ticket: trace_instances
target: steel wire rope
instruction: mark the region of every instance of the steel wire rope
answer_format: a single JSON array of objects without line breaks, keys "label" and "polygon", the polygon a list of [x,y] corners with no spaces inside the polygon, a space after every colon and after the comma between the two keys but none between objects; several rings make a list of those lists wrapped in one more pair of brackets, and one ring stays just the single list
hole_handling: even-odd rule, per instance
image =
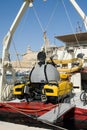
[{"label": "steel wire rope", "polygon": [[[73,32],[78,45],[79,45],[79,47],[81,46],[80,45],[76,35],[74,32],[74,31],[71,20],[69,16],[68,12],[65,5],[64,1],[62,0],[62,3],[64,7],[66,15],[68,19]],[[65,46],[64,51],[66,48]],[[82,52],[82,49],[80,47],[81,50]],[[77,52],[77,49],[76,50]],[[75,51],[75,53],[76,53],[76,52]]]},{"label": "steel wire rope", "polygon": [[48,125],[53,127],[56,128],[57,128],[61,130],[67,130],[67,129],[60,126],[58,126],[49,122],[46,122],[48,121],[38,119],[38,118],[28,114],[28,115],[25,113],[16,108],[11,105],[10,105],[7,103],[3,101],[2,105],[4,102],[4,105],[10,108],[11,109],[12,109],[21,114],[28,117],[41,122]]},{"label": "steel wire rope", "polygon": [[74,31],[74,29],[70,18],[69,14],[65,5],[64,0],[62,0],[62,3],[65,10],[66,15],[69,21],[71,28],[73,32],[78,45],[79,45],[80,48],[80,45],[77,37]]},{"label": "steel wire rope", "polygon": [[[62,3],[65,10],[66,15],[69,21],[71,28],[73,32],[78,45],[80,48],[80,46],[78,39],[74,31],[72,23],[69,15],[67,9],[63,0],[62,1]],[[79,49],[81,49],[81,53],[82,52],[82,48]],[[65,48],[66,48],[66,47],[65,46]],[[65,49],[64,50],[65,52]],[[76,48],[76,50],[77,50],[77,49]],[[75,53],[76,53],[76,52],[75,51]],[[62,58],[63,58],[63,57],[62,56]],[[71,69],[72,69],[72,68],[71,67]]]},{"label": "steel wire rope", "polygon": [[34,12],[38,22],[41,28],[42,32],[45,32],[49,26],[51,21],[52,21],[53,18],[56,10],[58,6],[59,2],[58,4],[58,0],[56,5],[55,3],[55,6],[50,16],[46,26],[44,29],[43,27],[39,17],[37,12],[34,6],[33,7]]},{"label": "steel wire rope", "polygon": [[46,32],[45,31],[43,27],[39,17],[37,12],[34,6],[32,7],[37,20],[41,28],[42,32]]},{"label": "steel wire rope", "polygon": [[46,31],[51,22],[53,18],[57,8],[59,3],[59,1],[57,0],[57,3],[56,3],[54,8],[48,21],[47,25],[46,25],[45,29]]},{"label": "steel wire rope", "polygon": [[18,52],[16,48],[16,44],[15,44],[14,40],[12,40],[13,42],[13,46],[15,51],[16,57],[17,59],[19,64],[19,68],[23,69],[22,68],[21,61],[20,60]]},{"label": "steel wire rope", "polygon": [[11,105],[8,104],[8,103],[4,102],[3,101],[4,105],[6,103],[6,105],[7,105],[22,112],[35,112],[33,113],[39,112],[50,109],[51,108],[52,109],[57,106],[58,106],[58,104],[54,104],[50,106],[46,107],[42,109],[42,108],[38,110],[32,109],[34,110],[27,110],[20,108],[16,108]]},{"label": "steel wire rope", "polygon": [[[19,56],[18,55],[18,50],[17,52],[15,41],[13,37],[12,36],[12,41],[13,45],[16,55],[16,57],[19,63],[19,66],[22,70],[22,67]],[[25,24],[28,18],[29,12],[29,10],[24,17],[25,17],[23,21],[23,24],[21,24],[21,27],[19,31],[19,34],[21,34]]]},{"label": "steel wire rope", "polygon": [[[16,56],[19,63],[19,66],[22,70],[22,67],[18,53],[16,47],[15,40],[12,38],[14,50],[15,50]],[[19,34],[21,34],[23,32],[23,28],[25,24],[26,26],[26,22],[28,18],[29,13],[26,13],[23,23],[20,25],[24,25],[20,27],[22,28],[19,30]]]},{"label": "steel wire rope", "polygon": [[13,45],[16,55],[17,59],[19,63],[20,68],[22,69],[22,66],[20,60],[19,55],[16,48],[14,40],[11,41],[13,41]]}]

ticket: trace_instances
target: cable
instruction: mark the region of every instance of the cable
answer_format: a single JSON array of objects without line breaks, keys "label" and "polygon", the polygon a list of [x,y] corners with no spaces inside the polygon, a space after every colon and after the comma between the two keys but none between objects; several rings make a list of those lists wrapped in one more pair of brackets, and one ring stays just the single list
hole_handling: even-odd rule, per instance
[{"label": "cable", "polygon": [[14,40],[12,38],[13,44],[13,45],[16,55],[17,59],[19,63],[20,68],[22,68],[21,64],[17,51]]},{"label": "cable", "polygon": [[80,45],[76,35],[74,32],[74,31],[70,18],[67,10],[65,4],[63,0],[62,1],[62,3],[64,7],[66,14],[68,19],[73,32],[78,45],[79,45],[80,48]]},{"label": "cable", "polygon": [[37,20],[41,28],[42,32],[44,32],[44,29],[42,25],[38,15],[36,10],[34,6],[33,5],[33,10]]},{"label": "cable", "polygon": [[51,22],[52,19],[54,15],[59,3],[58,2],[60,1],[57,0],[56,6],[54,7],[53,12],[52,12],[47,24],[45,28],[46,31],[48,27]]}]

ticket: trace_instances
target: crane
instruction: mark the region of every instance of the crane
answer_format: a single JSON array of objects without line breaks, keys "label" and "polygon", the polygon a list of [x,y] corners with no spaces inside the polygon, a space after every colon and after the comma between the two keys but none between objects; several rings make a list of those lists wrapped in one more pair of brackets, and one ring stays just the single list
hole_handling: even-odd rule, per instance
[{"label": "crane", "polygon": [[5,86],[6,78],[6,71],[8,70],[12,71],[12,74],[14,72],[12,67],[10,63],[9,52],[10,45],[11,43],[12,37],[21,19],[26,10],[29,6],[30,5],[31,6],[33,2],[33,0],[24,0],[24,1],[18,13],[13,22],[13,23],[10,28],[3,40],[3,46],[2,59],[0,69],[0,100],[2,100],[3,94],[3,90]]},{"label": "crane", "polygon": [[[2,100],[3,94],[3,89],[5,85],[6,77],[5,78],[6,74],[6,71],[9,70],[13,73],[14,73],[14,71],[10,62],[9,51],[10,46],[13,35],[22,17],[26,10],[29,6],[29,5],[31,6],[34,0],[24,0],[24,1],[16,17],[13,22],[13,23],[10,28],[3,40],[3,49],[2,56],[2,60],[0,64],[0,100]],[[84,24],[87,31],[87,17],[84,12],[83,12],[79,6],[76,2],[75,0],[70,0],[71,3],[75,8],[80,15],[84,22]],[[47,0],[42,0],[45,1]]]},{"label": "crane", "polygon": [[79,6],[75,0],[69,0],[74,7],[81,17],[83,21],[86,31],[87,29],[87,17],[83,11]]}]

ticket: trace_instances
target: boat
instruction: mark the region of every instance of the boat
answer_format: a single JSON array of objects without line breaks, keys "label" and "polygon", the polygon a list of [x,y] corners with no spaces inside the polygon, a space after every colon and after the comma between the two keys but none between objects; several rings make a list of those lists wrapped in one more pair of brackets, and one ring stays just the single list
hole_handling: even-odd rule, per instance
[{"label": "boat", "polygon": [[[55,63],[59,63],[57,64],[63,67],[58,67],[58,70],[62,73],[68,73],[72,75],[71,78],[71,82],[73,82],[73,92],[74,96],[71,100],[71,103],[75,101],[75,106],[76,104],[75,108],[74,112],[75,112],[74,118],[80,122],[80,124],[83,120],[84,124],[87,119],[87,114],[86,116],[87,108],[87,89],[86,85],[87,77],[86,79],[87,75],[86,60],[86,54],[87,56],[86,49],[87,40],[86,37],[87,33],[85,32],[81,32],[79,33],[66,35],[60,36],[56,36],[57,39],[60,40],[66,44],[66,49],[63,51],[67,52],[64,54],[67,55],[67,58],[66,60],[54,60]],[[75,36],[77,37],[79,44],[78,46],[78,44],[76,40],[75,41]],[[72,57],[71,59],[67,59],[69,58],[68,55],[68,54],[69,52],[69,56]],[[81,54],[80,52],[79,45],[81,48]],[[66,114],[68,120],[69,117],[67,115],[69,114]],[[76,53],[75,54],[75,49],[77,49]],[[61,53],[60,51],[59,54]],[[74,58],[73,56],[74,53]],[[78,60],[79,58],[79,62]],[[63,62],[60,62],[61,61]],[[86,127],[87,129],[87,126]]]},{"label": "boat", "polygon": [[[82,128],[86,129],[87,127],[87,92],[85,87],[81,88],[81,87],[83,83],[86,86],[86,76],[84,77],[85,76],[87,71],[86,70],[84,66],[84,62],[82,54],[77,57],[73,57],[74,50],[71,48],[75,46],[73,45],[68,46],[70,42],[70,45],[74,36],[75,36],[80,39],[81,42],[86,41],[86,37],[87,33],[81,33],[72,35],[60,36],[56,36],[56,38],[61,40],[65,42],[66,44],[66,55],[69,51],[71,57],[70,60],[67,56],[67,60],[59,59],[54,59],[51,56],[49,60],[47,59],[46,61],[46,52],[44,50],[39,52],[37,56],[37,63],[32,69],[29,75],[29,80],[25,81],[22,80],[21,82],[17,81],[15,75],[15,71],[10,61],[9,54],[9,49],[12,37],[16,29],[19,22],[20,22],[21,18],[29,5],[31,6],[33,2],[33,0],[25,0],[16,17],[12,25],[4,39],[3,49],[2,56],[2,60],[0,64],[0,115],[2,118],[2,120],[4,120],[4,116],[6,121],[13,121],[17,123],[20,123],[20,119],[22,122],[32,123],[36,122],[37,123],[44,123],[48,125],[57,129],[64,129],[68,128],[67,123],[66,121],[70,122],[70,120],[73,124],[73,126],[77,125],[78,128]],[[6,77],[6,72],[7,72],[11,73],[12,79],[13,80],[8,83],[10,84],[7,84]],[[82,34],[84,36],[81,41],[81,39]],[[74,82],[76,78],[78,82]],[[75,43],[78,41],[76,40],[73,42]],[[69,39],[70,40],[71,39],[72,40],[68,42]],[[64,127],[66,128],[62,128],[62,126]],[[68,36],[68,40],[67,39]],[[81,83],[82,80],[82,84]]]}]

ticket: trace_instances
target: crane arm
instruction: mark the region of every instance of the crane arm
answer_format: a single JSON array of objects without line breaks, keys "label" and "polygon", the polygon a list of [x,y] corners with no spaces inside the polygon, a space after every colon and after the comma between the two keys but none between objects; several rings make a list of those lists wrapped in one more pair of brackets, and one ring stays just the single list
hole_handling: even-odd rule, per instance
[{"label": "crane arm", "polygon": [[87,17],[80,7],[79,6],[75,0],[69,0],[74,7],[81,17],[84,23],[85,28],[87,31]]},{"label": "crane arm", "polygon": [[2,59],[3,63],[5,61],[8,61],[8,54],[9,56],[8,52],[12,38],[13,35],[22,17],[28,7],[31,2],[33,2],[33,0],[24,0],[24,2],[19,11],[16,17],[13,22],[13,23],[10,28],[8,32],[4,38],[3,41],[3,46]]},{"label": "crane arm", "polygon": [[[14,76],[14,73],[13,68],[7,66],[10,60],[9,55],[9,48],[11,43],[12,37],[21,19],[23,15],[28,7],[33,1],[34,0],[24,0],[24,1],[16,17],[13,22],[13,23],[10,28],[8,32],[4,38],[3,41],[3,47],[2,58],[2,62],[0,70],[1,71],[0,80],[0,100],[3,100],[3,93],[2,93],[4,86],[5,88],[5,83],[7,82],[6,79],[6,71],[10,69],[10,70]],[[9,87],[7,88],[8,94],[9,96]],[[14,81],[15,83],[15,80]]]}]

